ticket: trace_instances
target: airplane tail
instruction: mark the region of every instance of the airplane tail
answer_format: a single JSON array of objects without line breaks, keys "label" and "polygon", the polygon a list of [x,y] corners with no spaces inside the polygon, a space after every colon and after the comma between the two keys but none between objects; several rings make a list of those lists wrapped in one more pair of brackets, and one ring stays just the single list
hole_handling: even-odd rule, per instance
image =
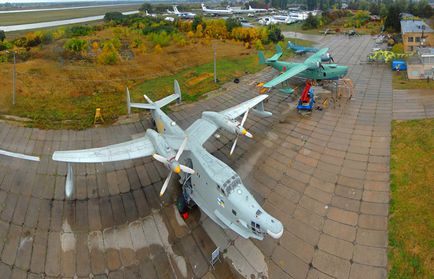
[{"label": "airplane tail", "polygon": [[259,59],[259,63],[262,64],[267,64],[267,65],[271,62],[276,62],[283,54],[282,47],[281,49],[280,45],[276,44],[276,53],[271,57],[267,59],[265,57],[262,51],[259,51],[258,53]]},{"label": "airplane tail", "polygon": [[204,3],[201,4],[202,10],[205,10],[206,8],[206,7]]},{"label": "airplane tail", "polygon": [[179,12],[176,5],[173,6],[173,7],[175,14],[178,14]]},{"label": "airplane tail", "polygon": [[259,62],[261,64],[266,64],[266,59],[263,52],[261,51],[258,52]]},{"label": "airplane tail", "polygon": [[159,109],[163,107],[176,100],[179,104],[182,100],[182,96],[179,84],[177,80],[174,80],[174,94],[168,96],[160,100],[154,102],[146,95],[144,95],[144,97],[148,103],[131,103],[131,101],[129,91],[127,87],[127,102],[128,114],[132,113],[131,112],[131,108],[139,108],[152,110]]}]

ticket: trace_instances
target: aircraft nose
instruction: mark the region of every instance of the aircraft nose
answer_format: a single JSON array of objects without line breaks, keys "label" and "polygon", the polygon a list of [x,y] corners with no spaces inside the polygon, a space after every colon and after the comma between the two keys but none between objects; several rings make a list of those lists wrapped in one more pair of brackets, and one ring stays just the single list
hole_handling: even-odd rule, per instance
[{"label": "aircraft nose", "polygon": [[280,221],[272,219],[271,221],[272,225],[268,230],[267,228],[267,234],[274,238],[275,239],[279,239],[283,234],[284,229],[282,224]]}]

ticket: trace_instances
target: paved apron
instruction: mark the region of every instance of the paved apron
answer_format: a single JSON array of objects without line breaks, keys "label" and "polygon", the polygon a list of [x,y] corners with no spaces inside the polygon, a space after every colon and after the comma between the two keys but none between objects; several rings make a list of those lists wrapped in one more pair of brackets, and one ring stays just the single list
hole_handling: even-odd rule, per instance
[{"label": "paved apron", "polygon": [[[348,105],[313,112],[311,117],[293,117],[282,121],[281,113],[288,110],[288,100],[275,92],[265,106],[274,113],[272,118],[262,120],[250,114],[247,126],[255,138],[241,139],[233,157],[228,157],[233,137],[223,131],[219,139],[213,138],[205,144],[208,150],[239,172],[244,182],[264,208],[284,223],[285,232],[278,242],[268,237],[263,241],[243,240],[227,231],[220,233],[206,217],[202,216],[202,225],[192,222],[188,226],[176,216],[173,204],[179,187],[174,181],[162,201],[157,195],[168,172],[151,157],[116,163],[75,165],[76,187],[73,201],[65,200],[64,191],[66,164],[51,161],[52,152],[56,150],[96,147],[125,141],[149,127],[148,119],[132,124],[78,131],[46,131],[0,124],[0,148],[41,156],[40,164],[0,157],[0,278],[78,277],[115,278],[236,278],[231,269],[245,276],[279,278],[387,278],[387,226],[389,195],[390,131],[392,118],[421,118],[434,116],[434,96],[423,92],[392,91],[390,70],[387,66],[359,65],[373,46],[373,39],[367,36],[349,39],[343,36],[320,37],[320,44],[330,47],[336,62],[351,66],[349,76],[356,86],[355,97]],[[256,81],[270,80],[277,72],[267,69],[259,73],[242,78],[240,84],[229,83],[206,99],[196,103],[174,107],[170,116],[182,127],[186,128],[206,110],[222,110],[257,95]],[[209,271],[208,257],[216,246],[212,241],[227,243],[224,262],[217,265],[216,270]]]}]

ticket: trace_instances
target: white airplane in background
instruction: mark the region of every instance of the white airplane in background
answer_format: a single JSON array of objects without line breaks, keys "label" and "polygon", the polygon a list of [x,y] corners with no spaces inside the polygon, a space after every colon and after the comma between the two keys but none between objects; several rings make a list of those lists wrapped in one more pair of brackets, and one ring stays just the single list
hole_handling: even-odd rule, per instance
[{"label": "white airplane in background", "polygon": [[258,13],[267,12],[267,9],[256,8],[252,8],[249,4],[249,8],[248,10],[249,12]]},{"label": "white airplane in background", "polygon": [[227,9],[208,9],[202,2],[201,7],[202,5],[202,10],[204,14],[219,15],[232,15],[233,13],[233,11],[228,5]]},{"label": "white airplane in background", "polygon": [[196,14],[189,12],[181,12],[177,9],[177,5],[173,5],[173,11],[167,10],[167,13],[175,15],[181,18],[188,19],[193,19],[196,15]]},{"label": "white airplane in background", "polygon": [[253,12],[247,9],[241,9],[241,7],[233,8],[228,6],[233,12],[235,14],[243,14],[251,13]]},{"label": "white airplane in background", "polygon": [[155,17],[157,17],[157,14],[149,14],[147,10],[146,9],[145,14],[146,16]]}]

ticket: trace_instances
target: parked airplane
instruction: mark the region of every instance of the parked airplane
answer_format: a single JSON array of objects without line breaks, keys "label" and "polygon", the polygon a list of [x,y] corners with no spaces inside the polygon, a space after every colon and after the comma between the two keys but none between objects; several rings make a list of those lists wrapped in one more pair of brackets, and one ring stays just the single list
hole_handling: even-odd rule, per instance
[{"label": "parked airplane", "polygon": [[[202,113],[202,117],[194,122],[188,129],[183,130],[160,109],[176,100],[181,100],[181,91],[178,83],[175,79],[174,86],[175,93],[158,101],[154,102],[144,95],[148,103],[130,103],[128,93],[128,107],[149,109],[156,125],[157,130],[147,129],[145,136],[137,139],[104,147],[70,151],[56,151],[53,155],[53,160],[68,163],[65,191],[67,197],[71,197],[73,190],[73,172],[71,163],[98,163],[134,159],[152,155],[154,159],[164,164],[170,172],[161,189],[160,196],[164,194],[173,173],[178,174],[181,178],[182,190],[186,203],[191,205],[195,204],[220,226],[224,228],[229,228],[245,238],[254,238],[262,240],[266,234],[274,238],[280,238],[284,232],[282,223],[267,213],[257,202],[243,184],[237,173],[224,163],[213,156],[203,147],[204,143],[220,128],[236,136],[231,151],[235,148],[239,136],[253,137],[244,127],[249,110],[261,117],[268,117],[272,114],[264,110],[263,101],[269,96],[261,95],[228,109],[218,112],[206,111]],[[243,115],[241,122],[234,120]]]},{"label": "parked airplane", "polygon": [[232,10],[233,14],[246,14],[251,13],[253,12],[247,9],[241,9],[240,7],[236,8],[233,8],[228,6],[228,8],[230,8]]},{"label": "parked airplane", "polygon": [[233,11],[228,5],[227,9],[210,9],[206,8],[205,4],[201,3],[203,13],[207,14],[216,15],[229,15],[233,14]]},{"label": "parked airplane", "polygon": [[297,54],[303,54],[311,52],[314,53],[318,51],[320,49],[315,48],[302,46],[298,45],[295,44],[290,41],[288,41],[287,45],[287,49],[291,49],[293,51]]},{"label": "parked airplane", "polygon": [[322,64],[321,61],[322,57],[328,53],[329,48],[323,48],[308,58],[302,63],[286,62],[277,60],[283,55],[281,47],[276,44],[276,54],[268,59],[265,58],[263,52],[259,51],[259,59],[261,64],[269,65],[281,72],[282,74],[265,84],[264,87],[269,88],[273,87],[295,76],[317,81],[326,80],[336,80],[342,78],[348,73],[348,66],[340,66],[336,64]]},{"label": "parked airplane", "polygon": [[147,10],[145,12],[145,16],[156,17],[157,17],[157,14],[149,14]]},{"label": "parked airplane", "polygon": [[12,152],[0,149],[0,155],[2,155],[16,158],[33,161],[40,161],[40,159],[39,157],[27,155],[19,153]]},{"label": "parked airplane", "polygon": [[287,16],[281,15],[272,15],[274,16],[270,16],[262,17],[258,20],[259,24],[268,26],[269,25],[277,24],[280,23],[289,24],[295,22],[294,20]]},{"label": "parked airplane", "polygon": [[248,11],[251,12],[256,13],[260,13],[267,12],[267,9],[256,8],[252,8],[249,4],[249,8]]},{"label": "parked airplane", "polygon": [[178,8],[177,10],[177,5],[173,5],[173,11],[168,10],[166,11],[170,14],[176,15],[181,18],[186,19],[193,19],[196,15],[196,14],[189,12],[179,12]]}]

